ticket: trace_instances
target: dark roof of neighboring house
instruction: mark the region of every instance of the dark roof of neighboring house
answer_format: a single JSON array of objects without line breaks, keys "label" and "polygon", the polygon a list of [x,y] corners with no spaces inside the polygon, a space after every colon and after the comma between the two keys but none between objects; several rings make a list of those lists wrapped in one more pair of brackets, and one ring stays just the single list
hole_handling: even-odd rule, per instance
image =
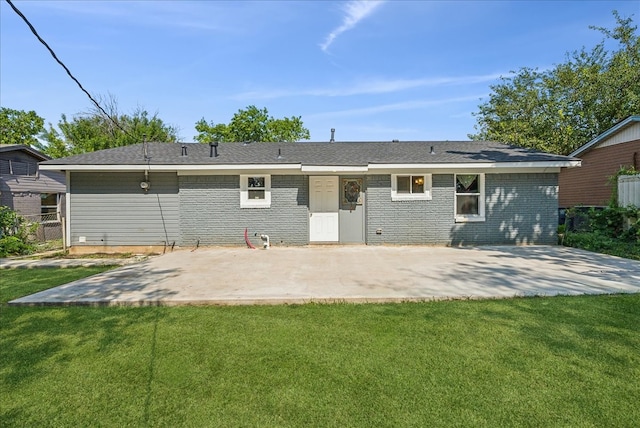
[{"label": "dark roof of neighboring house", "polygon": [[599,135],[592,140],[587,143],[576,150],[569,155],[570,156],[576,157],[581,155],[592,148],[597,145],[601,142],[607,139],[629,126],[636,122],[640,122],[640,115],[632,115],[621,121],[603,133]]},{"label": "dark roof of neighboring house", "polygon": [[[50,158],[39,151],[26,145],[18,144],[0,144],[0,187],[0,192],[24,192],[47,193],[62,193],[66,191],[65,174],[57,171],[42,171],[38,172],[37,162],[50,159]],[[17,152],[25,152],[30,158],[26,162],[22,156],[21,160],[9,160],[15,157]]]},{"label": "dark roof of neighboring house", "polygon": [[[94,165],[98,166],[117,165],[225,165],[267,164],[272,165],[299,164],[313,166],[364,166],[372,164],[436,164],[530,162],[564,162],[576,159],[493,142],[459,141],[426,141],[422,142],[343,142],[249,143],[220,143],[217,149],[219,157],[210,157],[211,148],[208,144],[186,143],[146,143],[147,160],[144,155],[146,145],[140,144],[109,149],[43,162],[42,165]],[[181,155],[185,146],[187,156]]]},{"label": "dark roof of neighboring house", "polygon": [[45,161],[51,159],[50,157],[35,149],[29,146],[21,144],[0,144],[0,153],[3,152],[24,151],[28,153],[40,161]]}]

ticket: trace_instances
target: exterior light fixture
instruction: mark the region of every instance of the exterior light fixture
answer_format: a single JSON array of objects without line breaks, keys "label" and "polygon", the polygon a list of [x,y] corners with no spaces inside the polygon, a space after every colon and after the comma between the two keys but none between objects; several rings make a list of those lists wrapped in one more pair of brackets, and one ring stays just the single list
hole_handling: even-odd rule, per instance
[{"label": "exterior light fixture", "polygon": [[139,183],[140,187],[145,193],[146,194],[149,190],[151,186],[151,184],[149,180],[149,171],[147,170],[145,170],[144,175],[144,180]]}]

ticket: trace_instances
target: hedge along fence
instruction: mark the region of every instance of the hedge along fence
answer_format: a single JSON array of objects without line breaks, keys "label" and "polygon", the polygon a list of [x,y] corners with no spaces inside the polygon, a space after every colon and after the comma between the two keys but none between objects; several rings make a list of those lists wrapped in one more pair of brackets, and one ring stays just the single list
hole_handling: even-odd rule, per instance
[{"label": "hedge along fence", "polygon": [[618,206],[623,207],[635,206],[640,208],[640,174],[635,175],[622,175],[618,176]]}]

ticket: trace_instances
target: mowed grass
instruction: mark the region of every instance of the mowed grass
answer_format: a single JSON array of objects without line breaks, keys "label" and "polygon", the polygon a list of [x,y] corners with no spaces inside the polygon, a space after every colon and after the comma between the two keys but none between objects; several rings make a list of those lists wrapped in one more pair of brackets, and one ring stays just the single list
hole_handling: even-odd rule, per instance
[{"label": "mowed grass", "polygon": [[72,281],[113,269],[113,266],[97,266],[93,267],[50,268],[22,269],[0,269],[0,304],[4,304],[11,300],[43,290],[67,283]]},{"label": "mowed grass", "polygon": [[[425,303],[210,307],[0,307],[0,426],[200,426],[233,427],[366,426],[637,426],[640,409],[640,294],[475,301],[446,301]],[[2,270],[0,283],[4,288],[8,282]]]}]

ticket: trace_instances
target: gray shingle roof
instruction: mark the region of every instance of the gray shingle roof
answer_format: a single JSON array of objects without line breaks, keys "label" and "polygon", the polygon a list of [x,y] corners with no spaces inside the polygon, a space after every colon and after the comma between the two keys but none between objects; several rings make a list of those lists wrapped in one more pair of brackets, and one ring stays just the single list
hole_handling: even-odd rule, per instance
[{"label": "gray shingle roof", "polygon": [[29,154],[33,157],[37,159],[38,161],[42,161],[50,159],[50,157],[35,149],[29,146],[21,144],[0,144],[0,153],[6,153],[18,151],[23,151]]},{"label": "gray shingle roof", "polygon": [[[544,153],[494,142],[455,141],[413,142],[342,142],[330,143],[326,142],[268,143],[220,143],[218,149],[219,157],[210,157],[210,148],[207,144],[181,143],[147,143],[147,151],[150,165],[194,165],[299,164],[313,166],[365,166],[371,164],[438,164],[569,161],[576,159],[568,157]],[[146,165],[143,143],[45,161],[42,165]],[[187,155],[182,157],[182,146],[186,146]],[[431,146],[435,153],[431,155]]]}]

